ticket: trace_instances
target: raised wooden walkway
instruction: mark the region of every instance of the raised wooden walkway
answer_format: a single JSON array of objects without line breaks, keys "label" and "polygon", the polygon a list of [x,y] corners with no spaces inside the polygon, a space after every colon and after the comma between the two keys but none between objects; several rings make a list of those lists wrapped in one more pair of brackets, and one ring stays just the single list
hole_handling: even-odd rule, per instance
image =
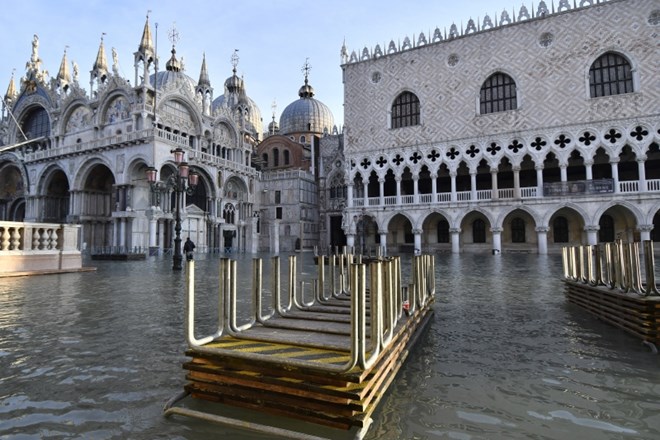
[{"label": "raised wooden walkway", "polygon": [[[189,350],[185,353],[192,359],[183,366],[187,371],[185,393],[192,397],[305,421],[346,432],[353,438],[361,438],[369,428],[372,413],[404,362],[411,347],[431,319],[435,291],[434,260],[429,256],[413,257],[412,281],[406,289],[401,286],[400,258],[396,258],[363,264],[354,264],[350,255],[332,257],[327,267],[321,257],[318,263],[318,275],[311,301],[305,302],[303,292],[296,292],[295,257],[289,258],[289,291],[284,299],[279,290],[279,260],[274,260],[272,305],[267,315],[263,315],[261,260],[255,259],[253,270],[253,317],[248,323],[236,323],[236,261],[222,259],[220,271],[222,280],[220,316],[216,334],[199,339],[194,338],[194,262],[188,266],[187,323]],[[287,438],[320,438],[313,435],[204,413],[174,406],[172,402],[165,407],[166,415],[176,414],[196,417],[235,427]],[[330,284],[325,283],[326,266],[330,271]]]},{"label": "raised wooden walkway", "polygon": [[[596,317],[637,337],[650,347],[653,352],[657,353],[657,348],[660,344],[660,293],[656,285],[653,244],[650,240],[644,242],[643,252],[640,252],[640,243],[625,243],[619,242],[595,246],[580,246],[564,248],[563,255],[565,292],[568,300]],[[641,263],[640,254],[644,256],[644,268]]]}]

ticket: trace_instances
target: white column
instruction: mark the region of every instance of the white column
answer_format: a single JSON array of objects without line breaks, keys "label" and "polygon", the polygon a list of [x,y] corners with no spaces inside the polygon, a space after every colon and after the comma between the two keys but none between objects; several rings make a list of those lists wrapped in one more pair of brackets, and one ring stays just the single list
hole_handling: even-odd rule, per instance
[{"label": "white column", "polygon": [[381,178],[380,177],[378,181],[379,183],[379,204],[382,206],[386,205],[385,204],[384,197],[384,187],[385,179]]},{"label": "white column", "polygon": [[162,219],[158,221],[158,226],[160,229],[160,234],[157,240],[158,242],[157,246],[159,247],[160,251],[160,252],[164,251],[165,247],[166,228],[168,224],[166,220]]},{"label": "white column", "polygon": [[419,202],[418,182],[419,178],[418,176],[413,176],[413,202],[416,204],[420,203]]},{"label": "white column", "polygon": [[118,219],[119,223],[119,238],[118,245],[120,248],[124,248],[127,246],[126,239],[126,218],[120,218]]},{"label": "white column", "polygon": [[639,225],[638,224],[637,229],[640,233],[640,240],[643,241],[650,240],[651,238],[651,231],[653,230],[654,226],[654,225],[650,224],[652,225]]},{"label": "white column", "polygon": [[450,172],[451,186],[451,201],[456,203],[457,199],[456,184],[456,180],[457,172],[456,171],[452,171]]},{"label": "white column", "polygon": [[421,235],[423,231],[420,229],[413,229],[414,239],[414,246],[415,254],[417,255],[421,254],[422,250],[421,237]]},{"label": "white column", "polygon": [[401,206],[402,202],[401,197],[401,176],[397,176],[395,177],[396,185],[396,204],[397,206]]},{"label": "white column", "polygon": [[460,235],[461,229],[459,228],[450,228],[449,230],[451,238],[452,252],[456,254],[460,253]]},{"label": "white column", "polygon": [[431,173],[432,196],[432,199],[434,203],[438,203],[437,186],[437,173],[433,172],[435,173]]},{"label": "white column", "polygon": [[153,248],[157,246],[156,240],[157,236],[157,219],[153,216],[149,221],[149,248]]},{"label": "white column", "polygon": [[567,180],[567,165],[565,164],[560,164],[560,171],[561,179],[560,177],[561,182],[566,182]]},{"label": "white column", "polygon": [[352,207],[354,206],[353,199],[353,184],[351,183],[350,182],[347,186],[347,207]]},{"label": "white column", "polygon": [[380,230],[379,233],[380,242],[380,246],[382,250],[382,255],[385,256],[387,255],[387,231]]},{"label": "white column", "polygon": [[514,198],[519,199],[521,198],[520,179],[520,167],[516,166],[517,167],[513,167],[514,190]]},{"label": "white column", "polygon": [[537,196],[538,198],[543,197],[543,169],[544,169],[543,165],[538,165],[536,166],[535,166],[537,178]]},{"label": "white column", "polygon": [[494,199],[498,199],[498,193],[497,168],[491,168],[492,193],[491,198]]},{"label": "white column", "polygon": [[493,254],[496,255],[501,253],[501,234],[503,230],[502,228],[491,228],[492,235],[493,241]]},{"label": "white column", "polygon": [[589,225],[584,227],[584,229],[587,233],[587,244],[590,245],[596,245],[598,242],[598,232],[601,226],[597,225]]},{"label": "white column", "polygon": [[477,201],[477,185],[476,178],[477,170],[470,170],[470,185],[471,195],[470,199],[473,201]]},{"label": "white column", "polygon": [[253,216],[252,218],[250,232],[250,241],[251,247],[250,249],[251,253],[257,253],[258,251],[258,243],[257,224],[259,220],[259,216]]},{"label": "white column", "polygon": [[618,166],[619,158],[617,157],[618,158],[613,158],[610,162],[611,166],[611,170],[614,188],[614,192],[617,193],[619,192],[619,183]]},{"label": "white column", "polygon": [[593,161],[585,161],[584,164],[585,165],[586,177],[587,180],[593,180],[593,175],[592,171]]},{"label": "white column", "polygon": [[639,192],[647,192],[647,188],[645,172],[645,164],[646,156],[640,156],[637,160],[638,165],[639,185]]},{"label": "white column", "polygon": [[548,253],[547,240],[547,233],[550,228],[543,226],[536,228],[537,235],[538,249],[538,254],[544,255]]},{"label": "white column", "polygon": [[368,180],[366,179],[364,180],[363,181],[363,196],[364,194],[363,201],[363,207],[367,207],[368,205]]},{"label": "white column", "polygon": [[112,230],[111,245],[114,246],[120,246],[119,237],[120,236],[118,224],[120,222],[120,218],[115,218],[113,219],[112,220]]}]

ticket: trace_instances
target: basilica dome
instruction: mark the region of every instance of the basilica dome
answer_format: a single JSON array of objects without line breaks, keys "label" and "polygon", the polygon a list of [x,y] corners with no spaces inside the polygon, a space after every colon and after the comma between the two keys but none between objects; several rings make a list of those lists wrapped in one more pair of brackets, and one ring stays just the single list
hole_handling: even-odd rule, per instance
[{"label": "basilica dome", "polygon": [[263,124],[260,111],[256,103],[246,94],[244,80],[236,75],[236,70],[234,67],[233,75],[226,80],[224,85],[225,93],[214,100],[211,106],[213,110],[220,107],[228,107],[235,111],[239,111],[246,117],[245,124],[245,129],[258,136],[262,134],[263,128]]},{"label": "basilica dome", "polygon": [[166,64],[166,70],[150,75],[151,84],[155,84],[156,89],[163,89],[166,84],[172,83],[178,80],[182,83],[183,87],[187,88],[190,93],[194,96],[197,83],[193,78],[184,73],[185,69],[182,61],[179,61],[176,57],[176,51],[174,46],[171,51],[171,57]]},{"label": "basilica dome", "polygon": [[321,134],[325,132],[331,133],[334,125],[334,118],[329,108],[324,104],[314,98],[314,90],[312,86],[308,84],[307,78],[305,78],[305,83],[299,90],[299,99],[288,105],[281,114],[279,128],[280,126],[280,134],[286,135],[291,133],[310,132]]}]

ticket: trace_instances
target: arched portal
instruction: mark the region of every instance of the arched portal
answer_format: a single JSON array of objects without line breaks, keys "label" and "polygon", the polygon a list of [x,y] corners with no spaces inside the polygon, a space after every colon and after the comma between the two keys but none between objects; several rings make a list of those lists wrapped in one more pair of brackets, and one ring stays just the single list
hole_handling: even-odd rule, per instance
[{"label": "arched portal", "polygon": [[617,239],[621,239],[625,241],[631,242],[640,240],[640,235],[636,228],[637,224],[634,214],[626,207],[619,205],[615,205],[605,210],[598,220],[599,227],[598,236],[598,242],[611,242]]},{"label": "arched portal", "polygon": [[14,164],[9,162],[4,164],[0,165],[0,220],[15,221],[23,221],[25,216],[25,207],[24,188],[26,186],[19,168]]},{"label": "arched portal", "polygon": [[83,226],[83,243],[94,253],[103,247],[112,246],[113,242],[113,222],[112,214],[115,204],[115,199],[113,189],[115,182],[114,176],[109,168],[102,164],[96,164],[88,170],[81,192],[81,214],[80,219]]},{"label": "arched portal", "polygon": [[388,252],[394,254],[394,253],[413,252],[414,250],[414,236],[411,222],[407,217],[402,214],[397,214],[389,221],[388,228],[388,237],[387,244]]},{"label": "arched portal", "polygon": [[66,223],[69,212],[69,204],[70,200],[69,189],[70,191],[68,178],[62,170],[58,169],[49,175],[45,183],[42,216],[43,222],[58,223]]},{"label": "arched portal", "polygon": [[422,228],[422,249],[425,253],[430,251],[431,253],[440,251],[447,252],[451,250],[450,224],[448,219],[442,214],[434,212],[432,213],[424,220]]},{"label": "arched portal", "polygon": [[552,214],[549,220],[548,226],[549,228],[547,236],[548,246],[549,250],[553,250],[559,252],[563,246],[574,246],[586,243],[586,239],[584,230],[585,224],[584,220],[580,214],[575,210],[569,207],[563,207]]}]

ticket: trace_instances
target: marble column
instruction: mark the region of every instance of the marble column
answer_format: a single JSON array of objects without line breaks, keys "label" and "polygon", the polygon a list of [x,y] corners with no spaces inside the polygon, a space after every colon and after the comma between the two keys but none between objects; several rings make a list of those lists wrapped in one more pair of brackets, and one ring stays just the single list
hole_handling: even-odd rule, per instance
[{"label": "marble column", "polygon": [[452,253],[456,254],[460,253],[460,235],[461,229],[459,228],[450,228],[449,230],[451,238],[451,243]]},{"label": "marble column", "polygon": [[495,228],[491,228],[492,235],[493,249],[493,254],[497,255],[501,253],[502,249],[501,242],[501,234],[503,230],[502,228],[493,227]]},{"label": "marble column", "polygon": [[548,249],[547,234],[550,228],[545,226],[541,226],[536,228],[537,235],[538,249],[538,254],[544,255],[548,253]]}]

